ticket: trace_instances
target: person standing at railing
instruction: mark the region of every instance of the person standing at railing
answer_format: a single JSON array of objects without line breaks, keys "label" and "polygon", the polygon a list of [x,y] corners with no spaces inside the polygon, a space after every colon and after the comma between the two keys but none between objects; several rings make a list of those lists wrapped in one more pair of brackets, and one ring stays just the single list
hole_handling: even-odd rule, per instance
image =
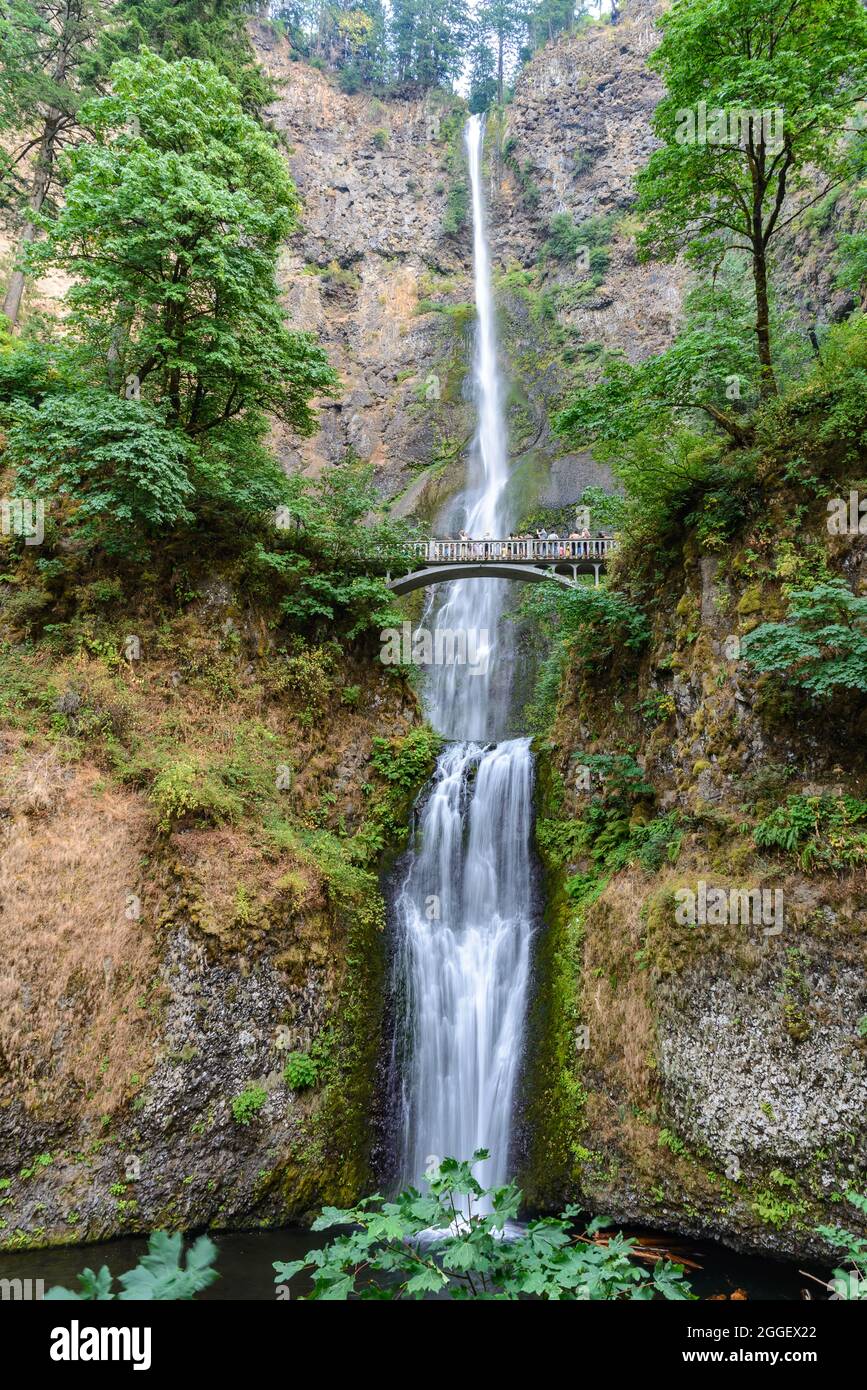
[{"label": "person standing at railing", "polygon": [[595,548],[591,547],[591,534],[585,526],[581,533],[582,545],[581,549],[583,558],[589,558],[592,549],[595,554]]}]

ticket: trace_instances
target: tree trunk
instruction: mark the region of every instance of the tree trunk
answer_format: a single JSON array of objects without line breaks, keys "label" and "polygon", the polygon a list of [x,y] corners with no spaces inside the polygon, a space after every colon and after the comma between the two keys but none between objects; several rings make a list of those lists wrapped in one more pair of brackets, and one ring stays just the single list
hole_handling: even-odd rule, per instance
[{"label": "tree trunk", "polygon": [[[51,106],[46,116],[35,169],[29,204],[30,216],[25,223],[20,240],[18,260],[37,235],[36,218],[41,211],[47,196],[53,175],[58,137],[64,120],[63,111]],[[60,46],[52,76],[53,83],[59,86],[65,82],[71,53],[79,39],[77,27],[82,15],[81,0],[66,0],[63,12],[59,19],[60,27],[59,35]],[[25,271],[17,267],[12,273],[3,306],[3,311],[14,329],[17,324],[25,283]]]},{"label": "tree trunk", "polygon": [[128,337],[133,314],[132,306],[122,302],[119,307],[118,316],[112,328],[106,358],[106,374],[107,384],[111,390],[119,391],[121,383],[121,372],[124,346]]},{"label": "tree trunk", "polygon": [[[62,117],[60,112],[53,108],[48,112],[39,151],[29,202],[30,215],[25,223],[19,242],[16,261],[20,261],[28,246],[35,240],[37,231],[35,218],[41,211],[47,195],[53,170],[57,135]],[[13,328],[17,325],[25,283],[25,271],[17,265],[11,274],[2,310]]]},{"label": "tree trunk", "polygon": [[760,380],[760,390],[763,397],[777,395],[777,387],[772,363],[770,333],[767,264],[764,245],[760,234],[758,240],[753,239],[753,273],[756,302],[756,313],[755,330],[757,339],[761,373]]}]

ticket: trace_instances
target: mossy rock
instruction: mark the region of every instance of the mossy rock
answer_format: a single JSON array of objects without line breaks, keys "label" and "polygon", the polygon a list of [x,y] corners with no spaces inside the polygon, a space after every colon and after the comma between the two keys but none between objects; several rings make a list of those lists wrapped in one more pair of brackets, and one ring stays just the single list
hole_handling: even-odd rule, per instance
[{"label": "mossy rock", "polygon": [[761,611],[764,605],[761,585],[756,584],[748,587],[742,595],[736,606],[736,612],[742,616],[755,614]]}]

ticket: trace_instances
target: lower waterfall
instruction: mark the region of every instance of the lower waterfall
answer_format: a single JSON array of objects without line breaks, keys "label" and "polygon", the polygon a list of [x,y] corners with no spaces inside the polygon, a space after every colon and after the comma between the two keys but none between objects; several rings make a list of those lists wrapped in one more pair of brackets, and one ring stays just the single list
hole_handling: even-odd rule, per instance
[{"label": "lower waterfall", "polygon": [[476,1171],[485,1186],[501,1184],[509,1176],[508,1163],[516,1085],[520,1065],[529,971],[533,912],[530,852],[533,768],[528,739],[516,739],[486,749],[474,743],[451,745],[442,755],[420,821],[420,849],[412,854],[396,903],[398,938],[395,967],[403,991],[404,1034],[399,1037],[402,1176],[416,1182],[434,1157],[468,1158],[478,1147],[488,1147],[492,1157]]}]

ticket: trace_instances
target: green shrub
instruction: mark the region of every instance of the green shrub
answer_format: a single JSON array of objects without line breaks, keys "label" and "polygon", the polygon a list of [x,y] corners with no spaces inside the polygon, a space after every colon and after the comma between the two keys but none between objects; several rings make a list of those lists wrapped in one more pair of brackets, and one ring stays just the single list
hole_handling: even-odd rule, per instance
[{"label": "green shrub", "polygon": [[241,1126],[245,1127],[249,1125],[264,1105],[267,1099],[267,1093],[261,1086],[250,1086],[233,1099],[231,1107],[234,1120]]},{"label": "green shrub", "polygon": [[77,1277],[81,1289],[76,1292],[61,1286],[52,1287],[45,1295],[45,1301],[110,1301],[141,1301],[190,1300],[220,1277],[213,1266],[217,1256],[216,1246],[207,1236],[200,1236],[187,1251],[186,1262],[182,1262],[182,1234],[158,1231],[149,1235],[148,1252],[135,1267],[117,1278],[123,1289],[118,1294],[113,1291],[113,1276],[104,1264],[97,1273],[87,1267]]},{"label": "green shrub", "polygon": [[318,1067],[313,1058],[307,1052],[295,1051],[288,1055],[283,1075],[286,1083],[291,1089],[297,1091],[311,1088],[316,1084],[318,1077]]},{"label": "green shrub", "polygon": [[522,601],[521,610],[523,615],[537,619],[554,634],[558,632],[564,638],[569,639],[573,653],[588,666],[598,666],[619,650],[638,651],[650,640],[651,631],[649,619],[644,611],[621,591],[604,585],[597,587],[587,584],[567,589],[559,585],[535,585]]},{"label": "green shrub", "polygon": [[380,776],[403,791],[413,791],[420,787],[432,770],[435,759],[442,745],[442,738],[430,726],[424,725],[410,731],[402,738],[390,740],[382,737],[373,737],[371,765]]},{"label": "green shrub", "polygon": [[137,535],[192,520],[187,505],[194,488],[188,475],[189,445],[177,431],[168,429],[159,407],[141,401],[121,399],[107,391],[95,389],[47,397],[38,409],[21,405],[7,440],[7,460],[17,468],[18,487],[30,496],[56,495],[72,503],[68,524],[88,541],[98,541],[109,553],[134,553],[138,547]]},{"label": "green shrub", "polygon": [[[849,1258],[846,1267],[834,1269],[830,1283],[837,1298],[843,1301],[867,1301],[867,1239],[838,1227],[820,1226],[815,1229],[834,1247],[841,1250]],[[867,1216],[867,1196],[850,1190],[846,1194],[847,1200],[863,1214]]]},{"label": "green shrub", "polygon": [[841,871],[867,862],[867,802],[854,797],[804,796],[793,794],[756,825],[753,832],[755,843],[762,848],[775,848],[796,855],[803,869],[809,870],[815,866]]},{"label": "green shrub", "polygon": [[843,579],[835,579],[809,588],[794,588],[789,597],[789,609],[784,621],[763,624],[741,638],[741,657],[758,671],[777,674],[819,698],[828,698],[841,690],[867,691],[867,598],[854,595]]},{"label": "green shrub", "polygon": [[666,1128],[662,1128],[658,1138],[658,1147],[667,1149],[676,1156],[683,1156],[688,1152],[687,1147],[683,1140]]},{"label": "green shrub", "polygon": [[[473,1176],[472,1167],[489,1156],[480,1149],[469,1163],[446,1158],[425,1175],[430,1194],[409,1189],[390,1202],[377,1195],[346,1211],[327,1207],[312,1227],[319,1231],[345,1225],[353,1228],[350,1239],[343,1235],[298,1261],[274,1262],[275,1283],[284,1284],[304,1270],[313,1278],[312,1299],[344,1300],[362,1298],[421,1300],[429,1296],[515,1300],[528,1297],[571,1300],[692,1299],[682,1266],[660,1259],[649,1272],[632,1258],[636,1241],[615,1233],[603,1244],[594,1243],[593,1236],[610,1222],[598,1217],[582,1233],[572,1226],[576,1211],[570,1208],[563,1215],[529,1222],[522,1234],[503,1240],[505,1226],[516,1220],[524,1196],[513,1182],[487,1192]],[[421,1232],[437,1234],[420,1241]]]},{"label": "green shrub", "polygon": [[[561,212],[552,217],[549,237],[543,248],[545,253],[555,259],[566,261],[573,260],[584,247],[590,251],[590,270],[607,268],[608,256],[601,248],[610,240],[614,219],[612,215],[596,215],[576,225],[568,212]],[[594,268],[593,251],[601,252]]]},{"label": "green shrub", "polygon": [[217,774],[199,767],[189,760],[179,759],[163,766],[157,774],[150,794],[159,812],[159,827],[164,830],[170,829],[171,825],[187,816],[192,816],[214,824],[236,821],[242,813],[243,805],[241,797],[226,787]]},{"label": "green shrub", "polygon": [[452,185],[448,193],[443,220],[443,229],[446,235],[457,235],[466,224],[469,210],[469,191],[467,185],[463,180]]}]

